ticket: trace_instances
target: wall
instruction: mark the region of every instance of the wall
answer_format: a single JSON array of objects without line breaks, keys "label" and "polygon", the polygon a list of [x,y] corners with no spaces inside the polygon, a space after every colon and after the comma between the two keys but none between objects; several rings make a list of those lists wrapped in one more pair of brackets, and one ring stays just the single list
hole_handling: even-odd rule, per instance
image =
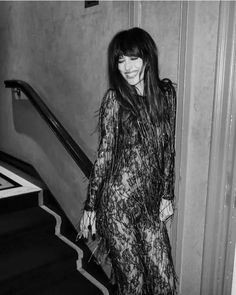
[{"label": "wall", "polygon": [[179,182],[178,225],[177,262],[177,269],[180,274],[180,294],[200,294],[203,257],[203,250],[205,223],[206,207],[208,192],[208,179],[211,142],[213,108],[214,102],[215,76],[216,66],[218,33],[219,11],[219,2],[203,2],[198,2],[184,3],[182,7],[182,16],[180,53],[181,52],[179,68],[179,82],[185,87],[180,89],[179,95],[182,99],[180,108],[183,115],[181,124],[183,130],[178,134],[182,137],[180,143],[181,147],[180,174]]},{"label": "wall", "polygon": [[162,78],[169,77],[172,81],[177,82],[178,62],[178,50],[180,39],[180,20],[181,6],[180,1],[167,2],[163,1],[158,1],[154,2],[150,1],[143,1],[140,8],[141,10],[141,26],[151,34],[156,42],[158,47],[160,73]]},{"label": "wall", "polygon": [[[231,295],[234,295],[236,292],[236,256],[235,254],[234,261],[233,276],[233,281],[232,286]],[[235,252],[236,254],[236,249]]]},{"label": "wall", "polygon": [[96,112],[107,87],[106,70],[106,52],[109,41],[116,32],[129,26],[129,2],[102,2],[97,6],[85,9],[84,2],[56,2],[52,1],[40,2],[0,2],[0,37],[1,41],[0,56],[0,98],[0,134],[1,138],[0,149],[33,165],[38,171],[62,206],[75,226],[80,216],[82,204],[86,196],[86,189],[87,183],[79,169],[43,121],[27,101],[12,101],[10,89],[4,89],[3,81],[7,79],[23,79],[35,88],[48,106],[76,141],[86,152],[90,159],[94,158],[98,138],[94,132],[97,122]]}]

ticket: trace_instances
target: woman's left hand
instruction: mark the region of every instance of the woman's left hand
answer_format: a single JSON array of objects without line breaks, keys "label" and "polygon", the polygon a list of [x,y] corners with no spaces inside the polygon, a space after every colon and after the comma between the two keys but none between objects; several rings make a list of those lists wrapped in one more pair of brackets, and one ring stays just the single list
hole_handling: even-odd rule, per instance
[{"label": "woman's left hand", "polygon": [[92,235],[96,234],[96,220],[95,211],[87,211],[85,210],[82,217],[80,221],[80,231],[77,236],[77,239],[83,237],[87,239],[89,234],[89,226],[91,227],[91,231]]}]

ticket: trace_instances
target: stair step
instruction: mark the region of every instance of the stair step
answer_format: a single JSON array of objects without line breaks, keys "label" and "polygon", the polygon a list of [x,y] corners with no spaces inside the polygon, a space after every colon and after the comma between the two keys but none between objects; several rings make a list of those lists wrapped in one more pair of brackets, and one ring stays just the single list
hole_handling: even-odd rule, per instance
[{"label": "stair step", "polygon": [[35,192],[31,193],[13,196],[10,197],[0,198],[0,214],[5,214],[10,213],[15,211],[19,211],[28,208],[37,207],[38,205],[38,192]]},{"label": "stair step", "polygon": [[74,259],[74,263],[76,263],[77,255],[76,251],[67,245],[56,236],[44,237],[40,234],[30,235],[24,237],[24,239],[18,240],[15,243],[9,244],[3,242],[3,246],[0,242],[0,286],[2,280],[19,275],[19,274],[30,271],[34,269],[42,267],[44,265],[69,258]]},{"label": "stair step", "polygon": [[1,282],[1,286],[0,295],[8,295],[12,294],[16,295],[27,294],[32,295],[37,293],[40,294],[42,290],[48,288],[52,284],[56,284],[62,280],[63,280],[68,276],[72,275],[76,269],[75,260],[73,259],[64,259],[66,260],[61,260],[48,264],[46,264],[40,267],[24,273],[20,274],[17,276],[9,278]]},{"label": "stair step", "polygon": [[9,237],[15,238],[15,235],[29,232],[29,231],[36,230],[47,227],[49,228],[52,234],[55,232],[55,226],[56,222],[54,217],[47,213],[46,211],[39,207],[35,207],[19,211],[17,211],[7,214],[0,214],[0,242],[2,238],[5,240]]},{"label": "stair step", "polygon": [[[68,276],[63,280],[62,280],[58,283],[53,285],[53,284],[47,289],[46,290],[42,290],[41,289],[39,293],[34,293],[34,295],[68,295],[82,295],[86,294],[87,295],[102,295],[103,293],[94,285],[81,274],[77,271],[72,274],[72,275]],[[28,294],[23,294],[26,295],[30,295]]]}]

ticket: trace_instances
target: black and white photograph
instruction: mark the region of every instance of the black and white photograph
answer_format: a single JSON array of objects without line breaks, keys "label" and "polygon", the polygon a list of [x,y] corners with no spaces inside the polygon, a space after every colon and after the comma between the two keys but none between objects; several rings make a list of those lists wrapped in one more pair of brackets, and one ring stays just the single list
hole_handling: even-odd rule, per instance
[{"label": "black and white photograph", "polygon": [[20,1],[2,0],[0,4],[0,295],[236,295],[236,1],[218,0],[131,0]]}]

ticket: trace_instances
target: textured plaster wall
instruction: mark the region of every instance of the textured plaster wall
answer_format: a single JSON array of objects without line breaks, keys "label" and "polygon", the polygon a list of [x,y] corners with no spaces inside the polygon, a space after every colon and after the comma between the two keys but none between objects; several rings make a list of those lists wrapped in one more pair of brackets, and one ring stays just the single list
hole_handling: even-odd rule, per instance
[{"label": "textured plaster wall", "polygon": [[141,23],[142,27],[150,33],[153,37],[157,45],[158,49],[160,76],[162,78],[170,78],[173,82],[177,82],[178,62],[178,51],[180,39],[180,7],[181,9],[180,1],[141,1]]},{"label": "textured plaster wall", "polygon": [[86,152],[89,157],[93,160],[98,138],[94,133],[97,121],[95,115],[107,86],[106,71],[107,47],[114,33],[129,26],[129,3],[116,1],[112,2],[102,2],[97,6],[85,9],[83,1],[72,2],[68,1],[58,2],[51,1],[41,2],[0,2],[0,9],[0,133],[0,149],[33,165],[41,175],[75,226],[78,221],[83,200],[85,199],[87,182],[79,169],[43,121],[27,101],[12,101],[10,90],[4,88],[3,83],[4,79],[21,79],[29,83],[36,89],[50,109],[69,132],[75,140]]},{"label": "textured plaster wall", "polygon": [[[180,254],[177,258],[180,262],[180,294],[184,295],[191,294],[191,295],[200,294],[205,223],[206,206],[208,190],[208,180],[212,124],[214,97],[218,34],[219,14],[219,2],[215,1],[211,2],[193,2],[189,4],[187,19],[187,39],[186,43],[188,58],[186,62],[184,103],[183,106],[183,116],[189,117],[183,127],[183,133],[186,137],[182,142],[186,142],[186,146],[182,146],[182,164],[180,173],[186,176],[180,181],[180,185],[182,194],[179,197],[180,203],[179,211],[181,223],[179,228],[182,234],[179,233],[178,239],[181,244]],[[184,47],[180,50],[185,50]]]}]

